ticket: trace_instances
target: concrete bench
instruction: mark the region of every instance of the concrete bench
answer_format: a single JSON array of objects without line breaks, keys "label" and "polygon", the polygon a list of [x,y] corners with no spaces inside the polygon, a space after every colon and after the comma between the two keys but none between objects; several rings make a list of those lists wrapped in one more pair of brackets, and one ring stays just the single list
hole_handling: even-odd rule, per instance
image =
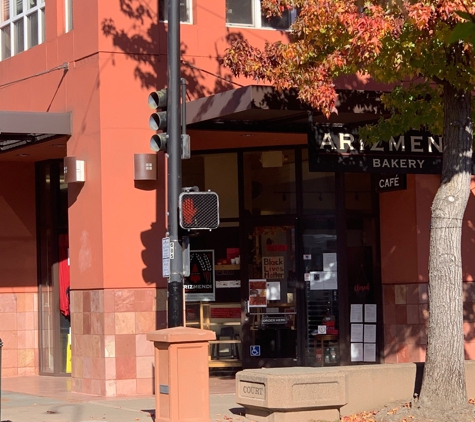
[{"label": "concrete bench", "polygon": [[347,403],[347,389],[346,374],[342,372],[337,372],[329,368],[292,367],[294,368],[287,368],[251,369],[236,373],[236,402],[245,407],[246,417],[257,422],[283,422],[338,421],[340,416],[339,409]]},{"label": "concrete bench", "polygon": [[[414,393],[419,393],[422,379],[423,363],[364,365],[316,368],[312,367],[299,367],[250,369],[238,372],[236,376],[236,402],[244,407],[247,417],[257,422],[304,422],[337,421],[342,417],[366,410],[379,410],[386,404],[399,400],[410,400]],[[467,393],[469,397],[475,397],[475,361],[465,361]]]}]

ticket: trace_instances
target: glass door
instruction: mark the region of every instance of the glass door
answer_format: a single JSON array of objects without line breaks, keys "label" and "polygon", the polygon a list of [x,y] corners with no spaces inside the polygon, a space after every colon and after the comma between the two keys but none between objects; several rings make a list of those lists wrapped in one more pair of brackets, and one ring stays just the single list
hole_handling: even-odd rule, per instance
[{"label": "glass door", "polygon": [[249,361],[244,366],[253,367],[289,366],[297,364],[297,295],[296,288],[297,280],[295,242],[295,227],[291,225],[268,225],[266,226],[253,226],[250,230],[248,239],[249,257],[247,264],[247,271],[248,285],[244,287],[247,329],[247,334],[244,338],[243,348],[249,351]]},{"label": "glass door", "polygon": [[335,227],[335,220],[331,218],[316,220],[304,220],[302,224],[303,266],[306,289],[306,301],[307,311],[305,359],[309,366],[327,366],[340,364],[339,331],[339,306],[337,260],[337,233]]}]

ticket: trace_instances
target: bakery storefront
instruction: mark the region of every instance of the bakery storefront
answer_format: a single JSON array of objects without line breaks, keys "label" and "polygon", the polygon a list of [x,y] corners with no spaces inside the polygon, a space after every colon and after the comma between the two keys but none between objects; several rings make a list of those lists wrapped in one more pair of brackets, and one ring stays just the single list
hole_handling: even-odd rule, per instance
[{"label": "bakery storefront", "polygon": [[[270,109],[253,109],[264,97],[257,87],[246,87],[233,93],[233,99],[238,98],[238,106],[231,107],[231,97],[215,98],[215,104],[222,100],[220,112],[212,111],[211,101],[186,108],[191,116],[188,120],[193,151],[191,159],[183,161],[183,186],[197,186],[200,191],[211,190],[219,194],[220,226],[215,230],[180,233],[190,238],[190,275],[185,280],[186,322],[188,326],[214,330],[218,338],[210,346],[210,367],[330,366],[384,362],[383,290],[381,276],[379,195],[406,189],[407,178],[414,174],[437,174],[441,165],[441,140],[420,132],[391,138],[390,142],[366,147],[359,142],[357,132],[360,122],[374,120],[379,116],[371,111],[371,117],[353,114],[353,122],[343,114],[341,123],[315,119],[309,125],[308,112],[299,108],[285,124],[280,124]],[[259,99],[243,100],[252,88]],[[223,119],[224,111],[230,109],[228,120]],[[253,125],[248,122],[252,113]]]}]

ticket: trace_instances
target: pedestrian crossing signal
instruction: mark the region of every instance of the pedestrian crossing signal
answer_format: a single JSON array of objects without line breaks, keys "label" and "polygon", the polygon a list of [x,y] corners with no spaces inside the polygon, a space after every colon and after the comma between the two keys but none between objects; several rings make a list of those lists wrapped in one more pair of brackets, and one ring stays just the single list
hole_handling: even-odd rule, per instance
[{"label": "pedestrian crossing signal", "polygon": [[190,230],[195,229],[208,229],[206,230],[216,229],[219,225],[219,200],[218,195],[214,192],[196,192],[184,192],[180,194],[179,199],[180,222],[180,226],[184,229]]}]

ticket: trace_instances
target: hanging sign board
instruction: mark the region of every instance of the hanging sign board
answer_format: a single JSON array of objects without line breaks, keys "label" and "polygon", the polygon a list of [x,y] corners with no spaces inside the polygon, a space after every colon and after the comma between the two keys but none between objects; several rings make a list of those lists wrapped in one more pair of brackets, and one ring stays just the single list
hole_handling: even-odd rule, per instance
[{"label": "hanging sign board", "polygon": [[376,191],[379,193],[394,191],[401,190],[405,190],[407,187],[407,174],[380,174],[377,178]]},{"label": "hanging sign board", "polygon": [[185,299],[187,301],[215,301],[215,284],[214,261],[214,250],[198,250],[196,251],[190,251],[190,275],[184,279]]},{"label": "hanging sign board", "polygon": [[365,145],[358,135],[358,128],[332,125],[319,125],[313,127],[308,136],[309,152],[309,171],[336,171],[386,173],[401,174],[441,174],[443,146],[442,137],[433,135],[427,132],[417,131],[411,131],[371,145]]}]

